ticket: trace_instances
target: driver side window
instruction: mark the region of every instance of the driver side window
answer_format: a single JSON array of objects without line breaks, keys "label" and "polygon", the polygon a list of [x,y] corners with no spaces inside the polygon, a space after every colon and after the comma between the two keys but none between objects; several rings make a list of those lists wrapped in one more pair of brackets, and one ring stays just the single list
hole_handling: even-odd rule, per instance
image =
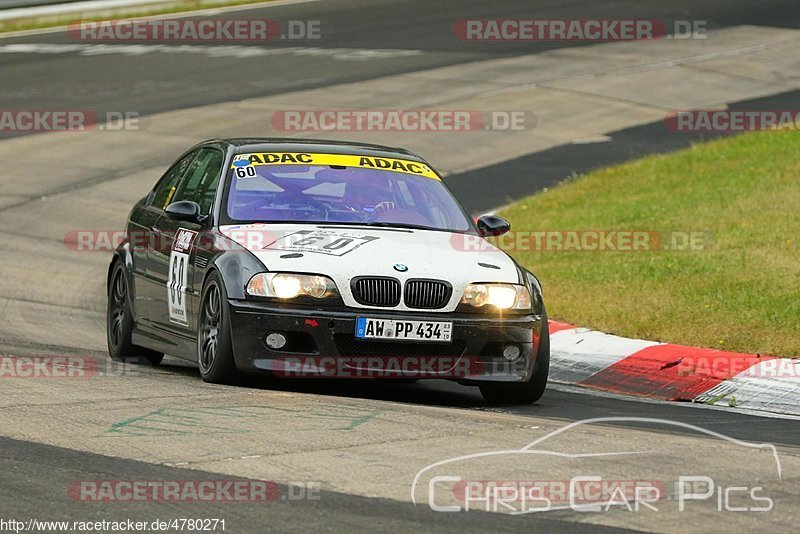
[{"label": "driver side window", "polygon": [[211,209],[222,169],[224,156],[221,151],[210,148],[203,148],[191,164],[186,175],[172,201],[190,200],[196,202],[200,207],[200,214],[207,215]]},{"label": "driver side window", "polygon": [[192,161],[199,152],[193,151],[185,156],[170,168],[161,179],[157,185],[152,198],[150,205],[163,210],[171,203],[181,179]]}]

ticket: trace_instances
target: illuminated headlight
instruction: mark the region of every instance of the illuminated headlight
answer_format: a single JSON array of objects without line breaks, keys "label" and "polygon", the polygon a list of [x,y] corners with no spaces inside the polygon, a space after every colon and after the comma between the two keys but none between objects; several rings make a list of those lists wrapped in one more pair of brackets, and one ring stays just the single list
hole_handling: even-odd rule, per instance
[{"label": "illuminated headlight", "polygon": [[493,283],[495,284],[483,283],[478,284],[471,284],[466,287],[461,302],[462,304],[478,308],[489,306],[499,309],[529,310],[531,307],[531,297],[527,288],[520,285]]},{"label": "illuminated headlight", "polygon": [[285,273],[260,273],[253,276],[247,284],[246,291],[248,295],[263,297],[270,297],[284,299],[290,299],[302,296],[307,296],[320,299],[330,296],[336,292],[335,285],[332,280],[324,276],[316,275]]}]

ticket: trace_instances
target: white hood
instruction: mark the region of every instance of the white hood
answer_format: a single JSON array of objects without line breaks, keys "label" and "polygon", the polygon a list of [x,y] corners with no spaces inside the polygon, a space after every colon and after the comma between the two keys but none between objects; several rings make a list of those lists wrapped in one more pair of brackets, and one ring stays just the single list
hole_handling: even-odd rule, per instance
[{"label": "white hood", "polygon": [[[223,226],[219,229],[224,235],[250,250],[270,272],[291,272],[321,274],[333,278],[346,305],[351,307],[372,308],[357,303],[353,297],[350,284],[352,278],[359,276],[387,276],[396,278],[403,284],[410,278],[426,278],[448,281],[453,287],[453,293],[447,306],[434,312],[449,312],[455,310],[466,286],[474,282],[519,282],[516,265],[506,254],[479,237],[441,231],[329,225],[319,224],[260,224]],[[392,309],[409,310],[403,303]],[[407,270],[398,269],[394,266],[405,266]]]}]

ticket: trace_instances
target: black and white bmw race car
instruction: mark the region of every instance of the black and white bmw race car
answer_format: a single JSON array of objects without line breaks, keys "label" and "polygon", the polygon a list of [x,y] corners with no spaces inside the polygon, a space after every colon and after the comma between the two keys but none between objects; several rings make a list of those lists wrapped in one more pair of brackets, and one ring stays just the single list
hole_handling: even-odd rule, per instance
[{"label": "black and white bmw race car", "polygon": [[549,367],[548,325],[539,282],[532,274],[483,238],[509,232],[509,223],[496,216],[483,216],[474,223],[429,164],[409,151],[367,144],[277,139],[228,139],[203,142],[182,155],[130,212],[125,240],[117,249],[109,268],[107,336],[110,356],[115,360],[160,362],[164,353],[197,362],[204,381],[230,383],[242,372],[264,372],[283,377],[444,378],[479,387],[489,402],[531,403],[544,393]]}]

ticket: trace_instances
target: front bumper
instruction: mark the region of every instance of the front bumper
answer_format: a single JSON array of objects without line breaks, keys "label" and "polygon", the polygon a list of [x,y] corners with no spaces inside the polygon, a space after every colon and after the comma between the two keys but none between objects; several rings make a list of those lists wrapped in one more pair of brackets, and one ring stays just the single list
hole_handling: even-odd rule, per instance
[{"label": "front bumper", "polygon": [[[229,304],[233,348],[237,368],[247,371],[266,371],[284,377],[393,378],[443,378],[467,383],[477,381],[520,382],[528,381],[532,375],[543,321],[540,315],[480,316],[475,314],[407,312],[347,308],[325,309],[281,305],[276,303],[230,299]],[[452,341],[448,343],[429,343],[405,341],[368,341],[354,338],[357,316],[401,320],[449,321],[453,323]],[[271,350],[264,340],[271,333],[282,333],[289,342],[280,350]],[[502,358],[502,348],[510,343],[520,347],[520,357],[512,363]]]}]

